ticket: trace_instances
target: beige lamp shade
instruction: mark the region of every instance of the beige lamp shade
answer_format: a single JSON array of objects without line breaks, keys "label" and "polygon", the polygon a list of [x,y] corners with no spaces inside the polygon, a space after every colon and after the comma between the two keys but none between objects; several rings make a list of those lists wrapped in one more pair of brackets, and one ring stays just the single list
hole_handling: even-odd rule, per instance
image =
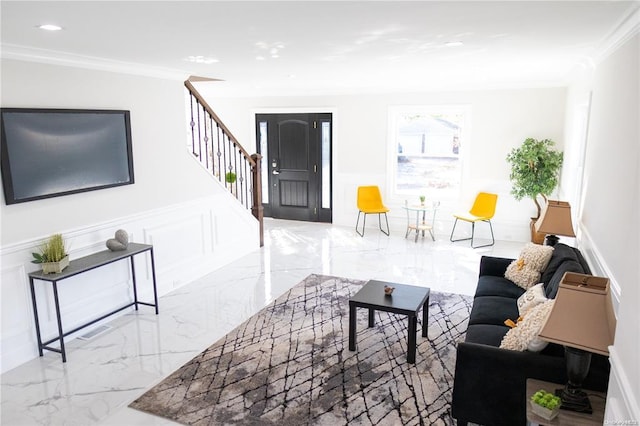
[{"label": "beige lamp shade", "polygon": [[548,200],[547,204],[538,220],[536,221],[535,226],[536,231],[545,234],[559,235],[571,237],[575,237],[571,216],[571,208],[568,202],[552,200]]},{"label": "beige lamp shade", "polygon": [[608,356],[608,346],[613,345],[616,322],[610,295],[608,278],[567,272],[563,277],[551,312],[538,337],[548,341],[598,354]]}]

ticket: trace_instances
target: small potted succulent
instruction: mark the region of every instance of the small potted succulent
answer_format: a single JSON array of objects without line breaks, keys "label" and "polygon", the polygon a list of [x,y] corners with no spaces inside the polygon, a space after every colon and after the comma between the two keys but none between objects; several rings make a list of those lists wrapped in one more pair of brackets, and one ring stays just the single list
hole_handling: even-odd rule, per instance
[{"label": "small potted succulent", "polygon": [[558,415],[561,404],[561,398],[552,393],[547,392],[543,390],[539,390],[531,396],[531,405],[533,413],[547,420],[551,420]]},{"label": "small potted succulent", "polygon": [[425,204],[425,199],[426,199],[425,195],[420,195],[419,197],[421,205],[422,206],[426,205]]},{"label": "small potted succulent", "polygon": [[55,273],[61,273],[69,264],[69,258],[65,241],[61,234],[54,234],[40,244],[38,251],[32,253],[33,258],[32,263],[41,264],[42,268],[44,274]]}]

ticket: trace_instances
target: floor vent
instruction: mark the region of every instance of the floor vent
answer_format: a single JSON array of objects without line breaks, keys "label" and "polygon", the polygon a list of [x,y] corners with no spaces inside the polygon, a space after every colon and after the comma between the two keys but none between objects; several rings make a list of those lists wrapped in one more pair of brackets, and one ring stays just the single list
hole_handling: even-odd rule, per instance
[{"label": "floor vent", "polygon": [[105,325],[102,325],[78,337],[78,339],[85,340],[90,340],[105,332],[106,332],[112,329],[113,327]]}]

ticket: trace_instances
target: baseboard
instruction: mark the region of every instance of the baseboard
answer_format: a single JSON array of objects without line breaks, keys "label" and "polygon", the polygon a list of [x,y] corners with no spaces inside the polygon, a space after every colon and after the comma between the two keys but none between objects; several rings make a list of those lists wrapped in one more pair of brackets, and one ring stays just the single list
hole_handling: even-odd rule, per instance
[{"label": "baseboard", "polygon": [[[636,424],[640,418],[640,406],[637,404],[640,399],[640,395],[634,395],[634,391],[627,376],[621,368],[622,364],[618,353],[615,347],[610,347],[610,353],[611,373],[607,397],[607,402],[605,414],[605,424]],[[630,423],[621,423],[628,420]]]}]

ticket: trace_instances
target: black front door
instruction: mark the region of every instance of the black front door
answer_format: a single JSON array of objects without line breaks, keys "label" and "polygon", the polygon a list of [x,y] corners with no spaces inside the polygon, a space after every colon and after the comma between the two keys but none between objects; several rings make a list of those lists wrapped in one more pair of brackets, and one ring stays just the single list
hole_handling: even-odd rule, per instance
[{"label": "black front door", "polygon": [[265,158],[263,165],[263,196],[265,216],[283,219],[331,222],[330,190],[330,168],[331,114],[256,114],[258,150]]}]

